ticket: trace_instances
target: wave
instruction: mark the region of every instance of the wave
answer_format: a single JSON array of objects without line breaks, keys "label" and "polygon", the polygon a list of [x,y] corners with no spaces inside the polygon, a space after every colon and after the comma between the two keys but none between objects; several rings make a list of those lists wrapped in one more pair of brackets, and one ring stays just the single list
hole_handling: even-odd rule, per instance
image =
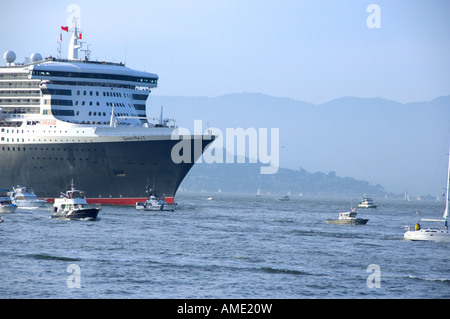
[{"label": "wave", "polygon": [[410,275],[408,275],[407,278],[414,280],[422,281],[437,282],[449,283],[450,285],[450,278],[438,278],[422,277]]},{"label": "wave", "polygon": [[304,275],[309,276],[314,274],[312,274],[307,272],[296,270],[285,269],[281,269],[269,267],[261,267],[260,270],[262,270],[264,272],[272,274],[283,274],[300,275]]},{"label": "wave", "polygon": [[81,259],[77,258],[68,257],[60,256],[55,256],[44,254],[27,254],[29,255],[25,255],[25,257],[33,258],[39,260],[49,260],[68,261],[81,261]]}]

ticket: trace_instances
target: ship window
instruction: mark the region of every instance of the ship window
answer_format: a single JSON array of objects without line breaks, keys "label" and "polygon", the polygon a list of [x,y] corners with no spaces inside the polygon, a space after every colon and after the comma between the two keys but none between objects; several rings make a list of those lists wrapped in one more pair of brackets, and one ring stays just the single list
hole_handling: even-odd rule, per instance
[{"label": "ship window", "polygon": [[72,95],[72,91],[67,89],[59,89],[43,88],[42,91],[43,94],[58,95]]},{"label": "ship window", "polygon": [[73,116],[75,115],[73,110],[66,110],[52,109],[52,113],[53,115],[68,116]]},{"label": "ship window", "polygon": [[72,100],[66,100],[52,99],[51,101],[51,105],[59,105],[72,106],[73,104]]},{"label": "ship window", "polygon": [[80,95],[80,90],[77,90],[77,95]]},{"label": "ship window", "polygon": [[83,95],[86,95],[86,91],[83,91]]}]

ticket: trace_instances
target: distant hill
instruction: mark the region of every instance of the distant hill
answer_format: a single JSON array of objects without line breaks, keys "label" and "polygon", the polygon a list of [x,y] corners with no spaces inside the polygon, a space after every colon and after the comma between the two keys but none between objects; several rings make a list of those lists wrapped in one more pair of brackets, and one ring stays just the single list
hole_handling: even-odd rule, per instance
[{"label": "distant hill", "polygon": [[[160,106],[164,106],[164,116],[177,119],[177,126],[193,129],[194,120],[203,120],[203,130],[209,126],[220,128],[224,133],[226,128],[279,128],[280,136],[280,166],[301,175],[301,167],[307,172],[336,172],[336,176],[346,176],[357,181],[367,181],[372,185],[382,184],[388,192],[403,193],[407,188],[411,195],[428,194],[439,195],[446,184],[448,152],[450,140],[450,96],[442,96],[431,101],[404,104],[379,98],[370,98],[344,97],[318,105],[286,98],[273,97],[256,93],[227,94],[215,98],[201,97],[174,97],[151,95],[147,103],[149,116],[159,117]],[[221,169],[228,170],[230,165],[222,165]],[[197,171],[196,165],[188,177]],[[284,172],[280,170],[279,183]],[[278,190],[284,185],[277,185]],[[256,184],[252,188],[261,187]]]},{"label": "distant hill", "polygon": [[362,197],[364,193],[370,194],[370,196],[383,197],[387,194],[381,185],[370,185],[365,181],[359,181],[352,178],[347,178],[338,177],[334,171],[327,174],[319,172],[313,173],[309,173],[303,169],[295,170],[280,168],[277,174],[271,175],[261,175],[259,168],[260,164],[252,164],[248,163],[242,164],[210,164],[202,163],[194,166],[180,186],[181,191],[199,192],[203,191],[216,194],[219,190],[225,193],[251,193],[256,194],[258,187],[264,195],[268,193],[275,195],[284,195],[291,190],[292,196],[307,195],[337,195]]}]

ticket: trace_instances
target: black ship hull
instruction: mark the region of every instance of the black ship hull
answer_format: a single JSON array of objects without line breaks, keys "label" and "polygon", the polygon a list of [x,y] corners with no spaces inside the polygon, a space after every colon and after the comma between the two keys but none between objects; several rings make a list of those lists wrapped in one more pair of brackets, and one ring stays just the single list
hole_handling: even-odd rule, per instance
[{"label": "black ship hull", "polygon": [[75,220],[96,220],[99,212],[100,210],[97,208],[87,208],[85,209],[71,210],[61,213],[52,212],[51,215],[52,218],[66,219]]},{"label": "black ship hull", "polygon": [[67,186],[71,180],[81,189],[85,190],[89,203],[100,203],[134,205],[139,200],[145,200],[147,187],[169,200],[174,197],[178,187],[197,159],[215,138],[201,140],[201,152],[194,152],[196,141],[191,139],[191,158],[190,163],[182,162],[178,164],[173,161],[171,157],[173,146],[181,140],[158,140],[88,143],[21,144],[0,144],[0,166],[1,186],[6,188],[20,184],[33,187],[37,196],[43,198],[56,198]]}]

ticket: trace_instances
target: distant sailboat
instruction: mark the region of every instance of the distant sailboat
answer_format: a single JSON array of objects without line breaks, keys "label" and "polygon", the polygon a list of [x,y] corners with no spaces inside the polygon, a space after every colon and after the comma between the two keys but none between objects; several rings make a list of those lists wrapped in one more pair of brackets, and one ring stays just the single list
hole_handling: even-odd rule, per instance
[{"label": "distant sailboat", "polygon": [[409,202],[410,200],[407,190],[406,190],[404,194],[404,202]]},{"label": "distant sailboat", "polygon": [[[441,241],[450,242],[450,232],[448,229],[448,222],[447,224],[449,209],[450,211],[450,195],[449,191],[450,185],[450,149],[449,151],[449,157],[448,172],[446,194],[446,205],[443,217],[443,219],[435,220],[437,219],[421,219],[425,221],[444,222],[444,226],[443,229],[431,228],[421,228],[418,221],[414,227],[408,226],[405,227],[407,231],[404,233],[404,238],[410,240]],[[418,211],[417,214],[418,217]]]},{"label": "distant sailboat", "polygon": [[259,187],[256,194],[256,196],[261,196],[261,191]]}]

